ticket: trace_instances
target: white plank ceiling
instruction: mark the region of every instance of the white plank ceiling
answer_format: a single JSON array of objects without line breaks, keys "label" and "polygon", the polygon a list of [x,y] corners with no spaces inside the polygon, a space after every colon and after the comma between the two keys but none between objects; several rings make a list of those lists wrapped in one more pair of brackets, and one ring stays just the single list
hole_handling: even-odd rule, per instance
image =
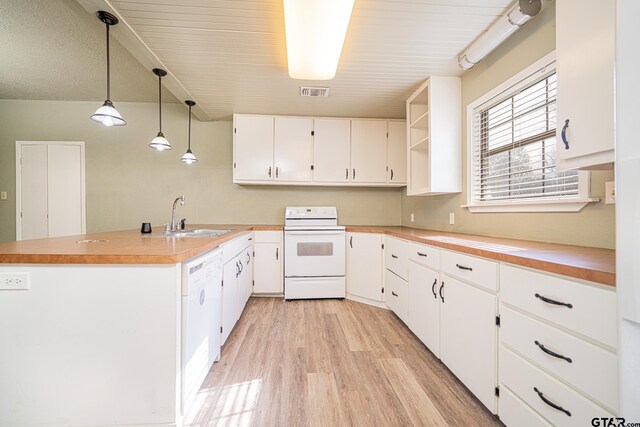
[{"label": "white plank ceiling", "polygon": [[[133,33],[172,75],[185,91],[177,96],[190,95],[201,107],[200,113],[210,119],[228,119],[234,113],[403,118],[405,114],[405,99],[429,75],[461,75],[456,59],[458,54],[512,4],[511,0],[356,0],[336,78],[326,82],[293,80],[288,77],[282,0],[104,0],[104,5],[113,8],[126,24],[121,27]],[[299,85],[328,86],[331,92],[329,98],[303,98],[298,95]],[[127,42],[119,39],[127,48]]]}]

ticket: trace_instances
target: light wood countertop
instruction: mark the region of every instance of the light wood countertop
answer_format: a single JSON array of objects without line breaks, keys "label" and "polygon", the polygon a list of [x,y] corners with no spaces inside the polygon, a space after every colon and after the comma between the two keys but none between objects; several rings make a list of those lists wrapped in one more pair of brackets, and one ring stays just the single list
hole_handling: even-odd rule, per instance
[{"label": "light wood countertop", "polygon": [[[179,263],[211,249],[252,230],[283,230],[281,225],[217,225],[190,225],[191,228],[232,229],[230,233],[215,238],[167,238],[143,236],[138,230],[132,230],[90,234],[86,235],[0,243],[0,264],[24,263],[35,264],[164,264]],[[611,286],[615,286],[615,250],[472,235],[394,226],[346,226],[346,232],[359,232],[378,233],[465,253]],[[105,240],[108,242],[78,243],[83,240]]]}]

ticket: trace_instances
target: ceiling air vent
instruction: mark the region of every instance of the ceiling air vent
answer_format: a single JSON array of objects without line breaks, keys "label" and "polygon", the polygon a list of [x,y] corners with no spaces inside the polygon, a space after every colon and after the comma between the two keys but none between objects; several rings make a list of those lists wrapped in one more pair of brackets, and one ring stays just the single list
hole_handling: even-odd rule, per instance
[{"label": "ceiling air vent", "polygon": [[300,89],[300,93],[299,91],[300,96],[311,97],[328,97],[329,95],[329,88],[327,87],[309,87],[301,86]]}]

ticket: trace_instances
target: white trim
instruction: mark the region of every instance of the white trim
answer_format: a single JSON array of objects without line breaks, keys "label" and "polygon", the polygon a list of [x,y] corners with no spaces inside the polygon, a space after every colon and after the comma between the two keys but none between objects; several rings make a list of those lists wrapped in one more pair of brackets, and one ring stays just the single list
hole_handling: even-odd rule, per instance
[{"label": "white trim", "polygon": [[85,141],[16,141],[16,240],[22,240],[22,236],[21,197],[21,155],[22,147],[26,145],[66,145],[79,146],[81,151],[81,207],[82,211],[81,216],[81,228],[82,234],[86,234],[86,189],[85,166]]},{"label": "white trim", "polygon": [[473,128],[474,110],[506,93],[510,96],[514,86],[525,84],[529,80],[534,81],[538,76],[537,70],[541,70],[542,75],[546,73],[546,69],[556,61],[556,52],[552,51],[504,82],[467,105],[467,124],[466,128],[467,160],[467,204],[462,206],[472,212],[577,212],[583,209],[588,203],[597,202],[598,199],[589,198],[590,188],[590,172],[579,172],[578,187],[578,196],[574,199],[509,200],[494,202],[473,203],[473,166],[472,162],[473,156]]}]

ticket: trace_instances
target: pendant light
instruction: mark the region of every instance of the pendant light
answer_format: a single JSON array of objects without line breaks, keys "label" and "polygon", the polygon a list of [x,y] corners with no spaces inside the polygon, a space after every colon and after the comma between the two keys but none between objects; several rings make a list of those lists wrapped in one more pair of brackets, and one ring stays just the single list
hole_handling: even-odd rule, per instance
[{"label": "pendant light", "polygon": [[120,114],[115,108],[110,98],[110,57],[109,34],[109,27],[115,25],[119,22],[115,16],[107,12],[102,11],[98,11],[97,16],[106,26],[107,67],[107,97],[104,103],[91,117],[91,119],[106,126],[122,126],[127,124]]},{"label": "pendant light", "polygon": [[158,107],[159,105],[159,131],[157,135],[151,142],[148,146],[159,151],[169,150],[173,149],[169,142],[164,136],[162,132],[162,96],[161,98],[162,89],[161,78],[167,75],[167,71],[155,67],[152,71],[158,76],[159,88]]},{"label": "pendant light", "polygon": [[190,148],[191,123],[191,111],[192,107],[197,104],[194,101],[188,100],[184,102],[189,106],[189,119],[188,142],[188,148],[186,152],[181,159],[182,162],[189,164],[197,163],[198,161],[196,157],[192,152]]}]

